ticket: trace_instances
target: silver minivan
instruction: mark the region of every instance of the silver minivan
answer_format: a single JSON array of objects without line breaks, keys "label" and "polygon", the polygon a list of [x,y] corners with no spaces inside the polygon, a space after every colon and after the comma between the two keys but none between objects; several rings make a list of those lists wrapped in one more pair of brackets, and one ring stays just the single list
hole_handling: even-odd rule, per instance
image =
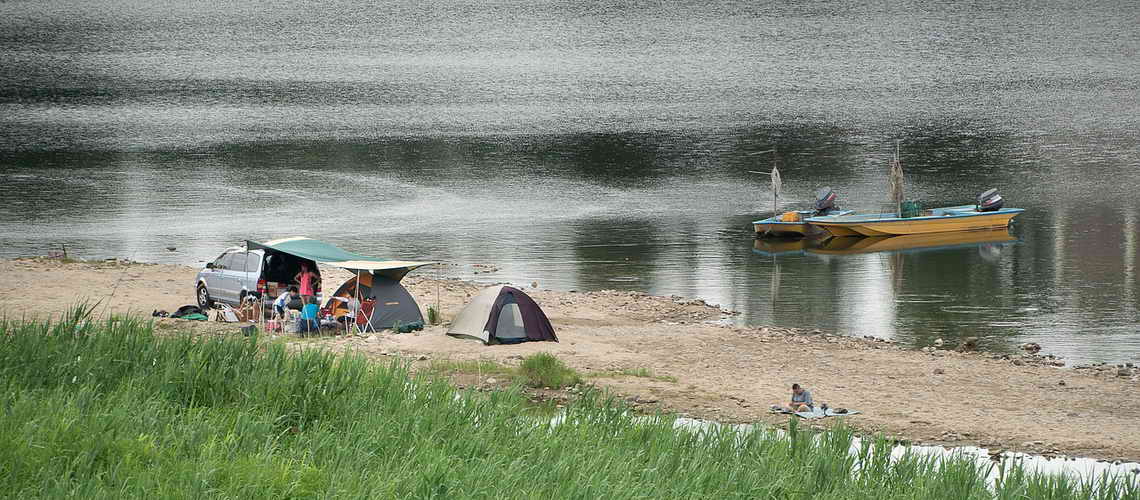
[{"label": "silver minivan", "polygon": [[[267,304],[294,283],[293,278],[300,270],[301,263],[305,263],[319,275],[320,271],[315,262],[279,252],[264,249],[248,250],[243,247],[232,247],[227,249],[213,261],[206,264],[196,277],[196,294],[199,307],[209,310],[216,302],[237,306],[249,295],[260,297]],[[319,280],[315,291],[320,294]]]}]

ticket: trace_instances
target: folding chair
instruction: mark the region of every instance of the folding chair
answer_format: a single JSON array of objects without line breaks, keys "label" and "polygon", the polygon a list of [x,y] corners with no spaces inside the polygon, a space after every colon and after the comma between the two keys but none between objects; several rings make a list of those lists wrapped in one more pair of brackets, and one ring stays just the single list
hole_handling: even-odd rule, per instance
[{"label": "folding chair", "polygon": [[376,330],[371,323],[371,318],[375,305],[375,299],[366,299],[360,302],[360,307],[356,315],[356,322],[358,330],[363,333],[369,331],[376,332]]}]

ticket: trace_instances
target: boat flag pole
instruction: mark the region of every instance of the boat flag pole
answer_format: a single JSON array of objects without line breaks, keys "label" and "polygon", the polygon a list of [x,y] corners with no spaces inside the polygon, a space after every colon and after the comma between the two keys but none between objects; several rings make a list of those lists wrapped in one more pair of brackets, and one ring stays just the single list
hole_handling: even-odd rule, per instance
[{"label": "boat flag pole", "polygon": [[[782,181],[776,165],[776,155],[777,149],[773,149],[750,153],[750,155],[756,155],[769,153],[773,153],[773,165],[771,171],[766,173],[770,175],[771,182],[771,186],[773,197],[773,217],[777,216],[779,194],[782,188]],[[764,174],[767,172],[757,171],[748,171],[751,173]],[[767,235],[770,229],[765,231]]]},{"label": "boat flag pole", "polygon": [[776,215],[778,211],[778,200],[782,186],[782,179],[775,163],[775,155],[773,158],[773,167],[770,174],[771,178],[771,183],[773,195],[773,214]]},{"label": "boat flag pole", "polygon": [[899,155],[899,144],[896,140],[896,150],[894,158],[890,161],[889,184],[891,200],[896,206],[895,216],[902,218],[901,207],[901,203],[903,198],[904,182],[904,176]]}]

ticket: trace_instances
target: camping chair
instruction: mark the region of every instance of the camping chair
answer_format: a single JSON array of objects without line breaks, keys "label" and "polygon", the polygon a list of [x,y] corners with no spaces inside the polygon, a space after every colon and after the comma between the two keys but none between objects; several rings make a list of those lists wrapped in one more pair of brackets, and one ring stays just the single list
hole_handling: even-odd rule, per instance
[{"label": "camping chair", "polygon": [[376,302],[374,299],[366,299],[360,302],[360,307],[356,315],[356,322],[358,330],[363,333],[368,331],[377,332],[371,323],[371,318]]}]

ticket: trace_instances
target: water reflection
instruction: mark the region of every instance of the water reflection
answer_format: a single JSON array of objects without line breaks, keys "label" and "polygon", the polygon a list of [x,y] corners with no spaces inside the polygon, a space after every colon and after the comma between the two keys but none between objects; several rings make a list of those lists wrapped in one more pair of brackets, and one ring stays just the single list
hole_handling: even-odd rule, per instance
[{"label": "water reflection", "polygon": [[962,248],[977,248],[979,253],[986,260],[991,262],[1000,257],[1002,246],[1016,242],[1017,238],[1006,228],[992,230],[970,231],[905,235],[890,237],[832,237],[815,240],[805,240],[803,249],[808,252],[826,255],[850,255],[879,252],[906,252],[935,251]]},{"label": "water reflection", "polygon": [[[1136,186],[1140,186],[1140,103],[1135,53],[1140,46],[1136,1],[1081,5],[1054,0],[1032,5],[902,2],[887,10],[822,2],[690,2],[669,11],[634,3],[596,7],[552,1],[520,10],[504,4],[440,2],[433,10],[402,0],[364,11],[305,0],[261,3],[163,4],[124,2],[0,2],[0,245],[0,256],[41,254],[64,243],[80,254],[195,264],[236,241],[305,233],[366,254],[448,260],[456,276],[565,289],[617,288],[701,297],[739,311],[746,323],[826,328],[923,345],[936,337],[981,336],[995,350],[1031,340],[1072,359],[1135,360],[1140,352]],[[752,247],[751,222],[771,211],[766,180],[748,172],[770,168],[770,158],[754,154],[775,148],[785,188],[784,208],[801,206],[820,185],[834,186],[845,209],[880,210],[886,198],[886,164],[899,140],[908,176],[907,195],[930,206],[954,205],[996,186],[1012,204],[1029,209],[1016,222],[1017,243],[974,247],[945,246],[843,255]],[[494,263],[499,273],[474,275],[474,264]]]}]

